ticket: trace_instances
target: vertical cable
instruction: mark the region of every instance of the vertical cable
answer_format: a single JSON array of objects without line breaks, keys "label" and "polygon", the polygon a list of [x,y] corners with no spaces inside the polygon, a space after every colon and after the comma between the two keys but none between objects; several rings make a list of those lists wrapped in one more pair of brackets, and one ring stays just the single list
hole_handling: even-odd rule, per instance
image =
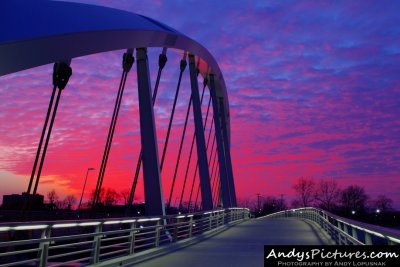
[{"label": "vertical cable", "polygon": [[184,55],[181,61],[180,62],[180,72],[177,86],[174,99],[173,106],[170,117],[166,138],[164,145],[160,166],[160,171],[162,170],[164,162],[170,134],[171,129],[177,102],[179,92],[183,73],[187,65],[186,58],[186,53],[184,53]]},{"label": "vertical cable", "polygon": [[112,132],[115,128],[114,126],[117,114],[117,110],[119,107],[120,100],[122,99],[122,93],[124,81],[126,78],[126,74],[124,70],[123,72],[120,81],[119,87],[116,100],[115,103],[113,113],[110,124],[107,138],[104,150],[101,164],[99,172],[94,196],[92,206],[93,207],[98,203],[103,180],[106,166],[108,158],[109,152],[111,146],[113,133]]},{"label": "vertical cable", "polygon": [[[52,130],[57,112],[58,106],[60,99],[62,90],[65,88],[72,74],[72,69],[69,65],[70,61],[68,63],[64,62],[59,62],[54,64],[53,69],[53,83],[54,87],[58,87],[59,89],[52,113],[49,128],[48,127],[45,143],[40,161],[38,172],[36,178],[35,185],[33,191],[33,195],[35,195],[37,191],[38,186],[40,179],[41,172],[43,167],[48,145],[51,135]],[[52,93],[52,99],[54,96]],[[50,108],[53,105],[49,105]],[[45,122],[45,123],[47,127],[47,122]],[[48,119],[48,116],[45,117]],[[49,109],[48,114],[49,116]]]},{"label": "vertical cable", "polygon": [[37,191],[39,181],[45,158],[52,130],[56,115],[60,99],[62,90],[60,89],[59,88],[56,99],[53,113],[51,119],[49,127],[46,138],[45,144],[43,150],[39,167],[36,179],[35,184],[33,191],[33,195],[35,195]]},{"label": "vertical cable", "polygon": [[169,197],[167,209],[169,209],[171,205],[172,194],[173,194],[178,169],[184,140],[187,126],[188,118],[189,118],[190,110],[192,102],[192,97],[190,96],[189,102],[186,114],[185,122],[183,131],[180,144],[178,155],[175,167],[173,179]]},{"label": "vertical cable", "polygon": [[127,76],[134,62],[133,51],[129,48],[128,51],[123,54],[123,59],[122,64],[123,70],[120,82],[116,100],[114,107],[112,118],[110,124],[109,130],[101,164],[95,192],[92,204],[94,208],[99,201],[102,185],[110,151],[117,121],[119,113],[123,95],[125,87]]},{"label": "vertical cable", "polygon": [[37,150],[35,159],[28,187],[27,192],[28,196],[30,193],[31,189],[34,178],[36,171],[38,161],[42,147],[43,140],[46,132],[49,118],[53,107],[53,103],[55,95],[56,90],[57,88],[55,84],[53,87],[52,93],[49,104],[48,109],[42,131],[39,143]]}]

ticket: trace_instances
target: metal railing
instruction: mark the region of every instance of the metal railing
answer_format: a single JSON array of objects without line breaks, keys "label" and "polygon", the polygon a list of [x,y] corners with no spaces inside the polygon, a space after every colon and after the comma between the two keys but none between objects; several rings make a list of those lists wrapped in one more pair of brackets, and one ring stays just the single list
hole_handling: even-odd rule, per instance
[{"label": "metal railing", "polygon": [[314,222],[323,230],[339,245],[400,245],[400,230],[393,229],[364,223],[341,217],[320,209],[309,207],[305,208],[301,208],[282,211],[264,216],[270,218],[294,217],[309,220]]},{"label": "metal railing", "polygon": [[206,212],[189,214],[183,214],[161,217],[149,217],[95,220],[39,222],[31,223],[18,223],[0,224],[0,267],[15,266],[62,266],[74,264],[84,266],[123,256],[132,255],[137,252],[152,248],[163,246],[221,228],[223,226],[238,222],[249,218],[249,210],[244,208],[232,208]]}]

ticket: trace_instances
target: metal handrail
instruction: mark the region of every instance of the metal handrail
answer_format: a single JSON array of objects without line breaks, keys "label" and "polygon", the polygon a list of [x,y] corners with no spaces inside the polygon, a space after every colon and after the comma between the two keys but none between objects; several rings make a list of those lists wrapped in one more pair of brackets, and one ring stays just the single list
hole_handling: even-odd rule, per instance
[{"label": "metal handrail", "polygon": [[249,210],[244,208],[231,208],[229,209],[205,212],[154,217],[123,218],[117,219],[87,220],[73,221],[28,222],[0,224],[0,267],[17,266],[24,264],[33,264],[40,267],[49,266],[59,266],[61,262],[76,263],[85,266],[123,256],[132,256],[137,252],[161,246],[166,246],[171,243],[190,238],[210,231],[214,231],[222,226],[248,219],[250,215]]},{"label": "metal handrail", "polygon": [[318,208],[307,207],[305,208],[300,208],[282,211],[263,216],[265,218],[271,218],[294,217],[309,220],[314,222],[323,230],[339,245],[380,245],[384,244],[389,245],[400,245],[400,230],[393,229],[369,224],[364,223],[338,216]]}]

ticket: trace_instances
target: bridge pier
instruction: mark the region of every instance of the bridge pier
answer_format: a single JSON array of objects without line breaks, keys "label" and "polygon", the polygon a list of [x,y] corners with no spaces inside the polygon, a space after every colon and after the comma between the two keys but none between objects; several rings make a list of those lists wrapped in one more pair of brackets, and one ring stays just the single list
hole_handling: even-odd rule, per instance
[{"label": "bridge pier", "polygon": [[221,124],[223,140],[226,164],[227,176],[229,186],[230,194],[230,198],[231,206],[233,207],[237,207],[237,203],[235,189],[232,166],[230,150],[230,141],[228,137],[227,125],[226,124],[225,111],[222,97],[218,97],[219,103],[219,108],[221,119]]},{"label": "bridge pier", "polygon": [[194,119],[195,125],[195,132],[199,169],[200,184],[202,200],[202,204],[203,210],[213,210],[213,205],[209,171],[208,162],[204,132],[203,120],[202,115],[200,98],[199,93],[197,75],[197,70],[195,64],[194,55],[190,54],[189,57],[189,63],[191,86],[192,98]]},{"label": "bridge pier", "polygon": [[225,154],[223,138],[221,128],[221,113],[218,106],[218,102],[215,85],[214,75],[210,74],[209,84],[210,94],[212,100],[215,134],[216,138],[220,176],[221,190],[222,199],[223,207],[226,208],[232,207],[230,187],[227,175],[227,171]]},{"label": "bridge pier", "polygon": [[138,93],[140,120],[141,141],[143,160],[143,169],[145,204],[146,216],[165,216],[165,208],[163,194],[161,185],[160,166],[159,162],[156,132],[154,120],[154,114],[151,94],[149,68],[148,67],[147,48],[138,48],[136,51]]}]

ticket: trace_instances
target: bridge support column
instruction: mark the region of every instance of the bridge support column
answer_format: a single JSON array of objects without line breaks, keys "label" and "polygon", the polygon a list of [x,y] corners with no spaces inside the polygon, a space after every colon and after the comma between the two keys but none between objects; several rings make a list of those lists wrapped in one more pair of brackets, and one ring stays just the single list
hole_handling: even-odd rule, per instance
[{"label": "bridge support column", "polygon": [[237,203],[235,189],[232,166],[230,150],[230,143],[229,141],[227,127],[225,115],[225,110],[222,97],[220,97],[219,100],[219,108],[221,120],[222,135],[223,137],[224,149],[226,162],[227,176],[229,186],[231,206],[236,207]]},{"label": "bridge support column", "polygon": [[189,63],[191,86],[192,98],[194,119],[195,125],[195,130],[197,153],[198,157],[199,169],[200,183],[202,200],[202,204],[203,210],[212,210],[213,208],[212,194],[211,192],[210,177],[208,165],[208,161],[204,134],[204,130],[200,99],[198,86],[197,73],[197,68],[196,70],[194,55],[189,55]]},{"label": "bridge support column", "polygon": [[154,114],[151,95],[150,81],[148,65],[147,50],[146,48],[139,48],[136,50],[137,64],[137,71],[138,93],[140,120],[141,140],[143,164],[144,189],[145,199],[145,205],[146,215],[150,216],[154,215],[159,216],[165,215],[165,210],[164,201],[161,184],[157,142],[155,125],[154,120]]},{"label": "bridge support column", "polygon": [[209,84],[210,94],[212,99],[215,134],[217,143],[217,147],[219,167],[221,188],[222,201],[224,208],[232,207],[231,198],[230,188],[227,176],[226,162],[225,155],[223,139],[221,128],[220,114],[218,105],[218,101],[216,93],[214,75],[210,74]]}]

